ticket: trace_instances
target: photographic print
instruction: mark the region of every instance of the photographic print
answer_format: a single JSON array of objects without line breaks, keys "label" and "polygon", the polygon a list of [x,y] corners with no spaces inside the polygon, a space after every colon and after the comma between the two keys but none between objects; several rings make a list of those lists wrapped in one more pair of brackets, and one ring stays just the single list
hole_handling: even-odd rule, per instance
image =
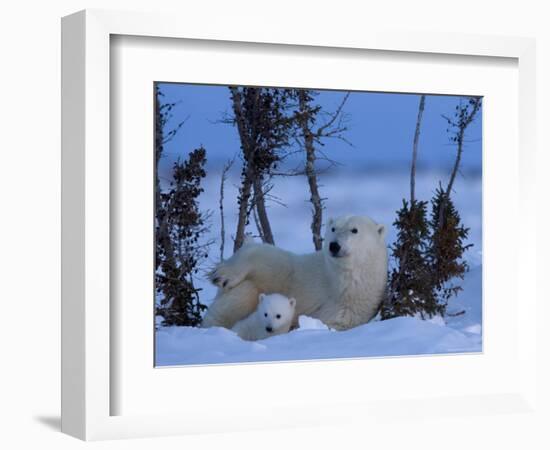
[{"label": "photographic print", "polygon": [[193,84],[157,82],[155,86],[155,300],[155,366],[169,366],[445,354],[482,351],[482,98],[472,96]]}]

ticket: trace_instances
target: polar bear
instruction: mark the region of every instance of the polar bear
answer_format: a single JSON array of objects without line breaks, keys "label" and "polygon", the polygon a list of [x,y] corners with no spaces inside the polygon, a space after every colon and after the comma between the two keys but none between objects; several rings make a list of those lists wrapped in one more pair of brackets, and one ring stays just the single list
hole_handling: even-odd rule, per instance
[{"label": "polar bear", "polygon": [[260,293],[278,293],[296,299],[293,327],[297,325],[297,317],[304,315],[319,319],[332,329],[345,330],[367,322],[375,316],[385,295],[388,261],[385,239],[385,227],[364,216],[345,216],[329,220],[326,227],[323,250],[310,254],[298,255],[271,245],[248,242],[229,259],[219,264],[210,274],[211,281],[218,286],[218,293],[204,317],[202,327],[221,326],[230,328],[238,321],[249,315],[256,309]]},{"label": "polar bear", "polygon": [[236,323],[232,328],[242,339],[251,341],[267,338],[271,336],[287,333],[290,329],[293,322],[296,302],[294,298],[288,298],[282,295],[276,294],[260,294],[258,307],[252,314]]}]

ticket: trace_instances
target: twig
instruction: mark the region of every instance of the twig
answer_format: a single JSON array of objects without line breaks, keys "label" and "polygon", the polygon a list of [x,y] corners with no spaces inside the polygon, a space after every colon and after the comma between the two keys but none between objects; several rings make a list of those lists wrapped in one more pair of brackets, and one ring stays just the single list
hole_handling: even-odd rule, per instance
[{"label": "twig", "polygon": [[330,114],[331,118],[329,121],[318,129],[316,134],[318,135],[322,135],[325,129],[329,128],[336,120],[340,115],[344,106],[348,99],[350,95],[350,92],[347,92],[337,109],[334,113]]},{"label": "twig", "polygon": [[410,188],[411,206],[415,200],[415,185],[416,165],[418,150],[418,145],[420,133],[421,123],[424,110],[425,102],[425,95],[422,95],[420,99],[419,107],[416,125],[414,138],[413,143],[413,151],[411,167],[410,184]]},{"label": "twig", "polygon": [[454,313],[447,313],[447,316],[450,317],[456,317],[462,315],[463,315],[467,312],[464,310]]},{"label": "twig", "polygon": [[220,197],[219,202],[220,216],[221,228],[220,232],[221,236],[220,249],[220,261],[224,261],[225,234],[225,227],[224,208],[223,204],[224,200],[224,187],[228,172],[232,166],[235,160],[235,157],[226,163],[223,168],[221,176],[220,189]]}]

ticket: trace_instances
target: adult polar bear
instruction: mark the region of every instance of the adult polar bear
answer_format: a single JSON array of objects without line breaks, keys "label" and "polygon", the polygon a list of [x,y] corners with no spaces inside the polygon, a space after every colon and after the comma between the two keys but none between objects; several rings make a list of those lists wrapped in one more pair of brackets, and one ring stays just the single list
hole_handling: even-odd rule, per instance
[{"label": "adult polar bear", "polygon": [[212,282],[219,287],[218,293],[203,320],[203,327],[218,326],[230,328],[237,322],[253,312],[257,307],[259,293],[278,293],[296,299],[294,326],[300,314],[319,319],[331,328],[345,330],[367,322],[375,316],[385,295],[387,276],[387,251],[385,241],[385,227],[367,217],[355,216],[346,216],[329,220],[326,230],[323,250],[310,254],[298,255],[267,244],[247,243],[230,258],[216,267],[210,275]]}]

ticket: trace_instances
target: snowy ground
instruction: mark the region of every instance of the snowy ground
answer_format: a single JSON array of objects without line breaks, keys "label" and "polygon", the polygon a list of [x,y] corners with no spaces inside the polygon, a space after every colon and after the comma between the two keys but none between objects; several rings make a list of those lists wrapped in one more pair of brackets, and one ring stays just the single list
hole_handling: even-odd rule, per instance
[{"label": "snowy ground", "polygon": [[[182,327],[161,328],[157,331],[156,356],[157,365],[201,364],[353,357],[409,355],[481,351],[482,336],[481,229],[481,173],[457,178],[454,200],[464,222],[471,229],[468,242],[475,245],[465,255],[471,269],[463,283],[464,291],[449,303],[449,313],[467,311],[461,315],[428,321],[412,318],[401,318],[380,322],[374,322],[343,332],[321,329],[316,321],[302,321],[302,327],[290,333],[255,342],[245,342],[229,330],[219,328],[201,329]],[[392,223],[403,198],[408,196],[408,172],[347,171],[322,178],[322,193],[326,199],[326,217],[348,214],[367,215],[388,227],[388,246],[396,239]],[[311,252],[313,248],[309,226],[311,210],[308,202],[306,181],[301,177],[291,177],[279,181],[272,193],[287,206],[270,203],[269,213],[277,245],[297,253]],[[219,260],[219,229],[218,204],[219,176],[211,171],[204,181],[205,192],[200,197],[201,210],[212,210],[211,229],[207,239],[218,239],[212,248],[206,266],[215,264]],[[234,230],[236,213],[237,178],[227,180],[226,189],[225,215],[227,230],[225,256],[231,255],[231,234]],[[417,198],[429,200],[439,180],[445,180],[447,174],[421,170],[417,175]],[[217,290],[200,274],[194,281],[201,290],[201,302],[209,305]]]},{"label": "snowy ground", "polygon": [[330,330],[319,321],[301,316],[300,328],[289,333],[254,342],[243,341],[232,331],[221,328],[202,329],[189,327],[175,327],[161,328],[157,333],[157,365],[209,364],[247,362],[391,356],[470,352],[480,352],[482,348],[482,313],[480,296],[482,275],[481,265],[469,271],[464,284],[464,289],[448,308],[450,313],[466,311],[458,316],[425,320],[409,317],[403,317],[385,321],[376,321],[342,332]]}]

